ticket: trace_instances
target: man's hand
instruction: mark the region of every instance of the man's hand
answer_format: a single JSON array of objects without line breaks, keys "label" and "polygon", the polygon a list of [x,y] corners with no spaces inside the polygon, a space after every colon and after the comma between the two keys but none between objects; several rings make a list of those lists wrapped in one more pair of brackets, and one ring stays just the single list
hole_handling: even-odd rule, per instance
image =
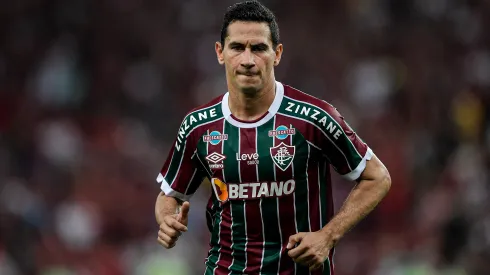
[{"label": "man's hand", "polygon": [[[301,232],[294,235],[290,236],[288,246],[287,244],[287,249],[290,249],[288,255],[296,262],[309,267],[310,271],[312,271],[321,268],[323,264],[328,257],[330,249],[333,247],[333,242],[328,239],[325,234],[320,231],[315,232]],[[297,243],[298,247],[294,247]]]},{"label": "man's hand", "polygon": [[189,202],[184,202],[181,207],[179,214],[168,215],[164,217],[159,229],[158,236],[158,242],[163,246],[168,249],[174,247],[178,239],[182,233],[187,231],[188,218],[188,214],[190,206]]}]

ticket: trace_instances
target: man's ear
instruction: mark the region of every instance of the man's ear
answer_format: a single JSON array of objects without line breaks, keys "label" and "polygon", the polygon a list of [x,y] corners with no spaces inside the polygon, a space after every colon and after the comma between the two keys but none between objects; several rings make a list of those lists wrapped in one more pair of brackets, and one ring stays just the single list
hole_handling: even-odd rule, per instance
[{"label": "man's ear", "polygon": [[283,46],[282,44],[278,44],[275,50],[275,55],[274,66],[280,65],[279,64],[282,56],[283,50]]},{"label": "man's ear", "polygon": [[224,64],[223,49],[223,48],[220,42],[216,42],[215,45],[215,49],[218,61],[220,65],[222,65]]}]

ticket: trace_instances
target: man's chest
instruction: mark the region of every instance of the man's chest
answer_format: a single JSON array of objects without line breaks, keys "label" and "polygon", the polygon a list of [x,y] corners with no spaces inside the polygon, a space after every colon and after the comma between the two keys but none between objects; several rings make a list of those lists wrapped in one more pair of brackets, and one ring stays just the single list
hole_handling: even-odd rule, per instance
[{"label": "man's chest", "polygon": [[288,127],[281,125],[276,127],[262,128],[250,128],[224,127],[220,129],[209,129],[200,139],[195,153],[202,168],[206,169],[211,178],[217,178],[224,182],[236,183],[278,182],[290,180],[296,178],[302,178],[307,177],[308,163],[317,159],[318,155],[315,149],[311,147],[303,134],[291,125]]}]

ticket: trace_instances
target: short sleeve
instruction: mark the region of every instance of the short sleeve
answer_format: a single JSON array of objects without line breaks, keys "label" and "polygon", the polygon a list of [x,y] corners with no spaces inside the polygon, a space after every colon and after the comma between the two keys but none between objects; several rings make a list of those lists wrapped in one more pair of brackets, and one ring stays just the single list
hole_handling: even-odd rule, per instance
[{"label": "short sleeve", "polygon": [[323,154],[329,161],[337,172],[347,179],[352,180],[357,180],[365,169],[367,161],[373,156],[372,150],[362,140],[349,125],[335,107],[325,102],[321,107],[324,115],[317,123],[321,130],[319,143]]},{"label": "short sleeve", "polygon": [[185,134],[182,127],[178,134],[173,147],[171,149],[165,162],[156,180],[160,185],[161,190],[168,196],[172,196],[187,202],[198,188],[206,174],[200,166],[196,165],[195,155],[196,147],[192,139],[192,135],[186,133]]}]

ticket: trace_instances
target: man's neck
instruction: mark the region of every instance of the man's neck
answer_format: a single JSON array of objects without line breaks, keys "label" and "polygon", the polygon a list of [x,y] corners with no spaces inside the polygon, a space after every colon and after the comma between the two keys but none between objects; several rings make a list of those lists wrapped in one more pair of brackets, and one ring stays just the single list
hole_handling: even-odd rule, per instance
[{"label": "man's neck", "polygon": [[230,89],[229,103],[228,101],[230,110],[233,115],[240,120],[247,121],[251,121],[256,120],[262,116],[266,113],[273,102],[275,97],[275,82],[276,81],[272,80],[265,86],[259,91],[251,95],[243,92],[236,89]]}]

